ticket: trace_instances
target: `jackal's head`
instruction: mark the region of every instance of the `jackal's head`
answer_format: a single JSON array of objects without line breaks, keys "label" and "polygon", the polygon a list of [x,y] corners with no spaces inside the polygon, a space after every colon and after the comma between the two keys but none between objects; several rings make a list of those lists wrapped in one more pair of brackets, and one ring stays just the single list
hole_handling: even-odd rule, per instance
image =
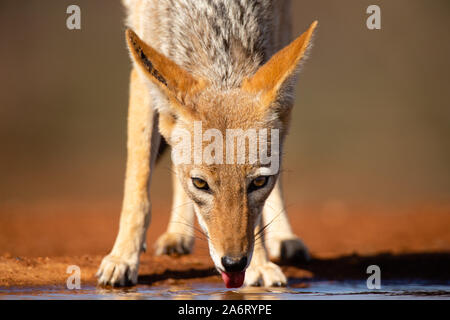
[{"label": "jackal's head", "polygon": [[217,268],[222,274],[227,285],[240,287],[244,278],[244,273],[251,260],[255,239],[255,228],[260,220],[264,203],[271,192],[278,177],[282,143],[287,130],[292,104],[292,88],[295,71],[307,48],[317,23],[315,21],[305,33],[277,53],[254,73],[243,78],[240,87],[225,90],[213,85],[206,79],[198,79],[169,59],[146,44],[132,30],[127,30],[127,41],[134,61],[138,69],[152,84],[150,89],[160,115],[159,126],[160,132],[172,147],[172,157],[177,175],[187,194],[192,200],[200,224],[208,238],[211,256]]}]

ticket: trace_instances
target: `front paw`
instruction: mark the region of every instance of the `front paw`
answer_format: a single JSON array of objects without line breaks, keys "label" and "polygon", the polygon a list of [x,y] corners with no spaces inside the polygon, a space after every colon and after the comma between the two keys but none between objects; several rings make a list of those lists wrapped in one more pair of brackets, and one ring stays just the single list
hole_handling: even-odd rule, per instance
[{"label": "front paw", "polygon": [[265,262],[264,264],[251,266],[247,269],[244,282],[246,286],[256,286],[273,287],[277,287],[286,286],[287,280],[280,267],[275,264],[271,262]]},{"label": "front paw", "polygon": [[102,262],[96,275],[98,278],[98,284],[106,286],[108,285],[115,286],[128,286],[137,284],[138,275],[139,259],[134,257],[129,259],[125,259],[115,255],[109,254],[103,258]]},{"label": "front paw", "polygon": [[156,255],[168,255],[175,254],[182,255],[191,253],[193,248],[194,240],[194,236],[185,235],[176,233],[166,232],[157,239],[156,246]]},{"label": "front paw", "polygon": [[281,237],[271,237],[266,245],[271,258],[279,261],[284,264],[295,264],[304,263],[310,260],[309,252],[307,248],[303,242],[297,237],[294,236],[289,238]]}]

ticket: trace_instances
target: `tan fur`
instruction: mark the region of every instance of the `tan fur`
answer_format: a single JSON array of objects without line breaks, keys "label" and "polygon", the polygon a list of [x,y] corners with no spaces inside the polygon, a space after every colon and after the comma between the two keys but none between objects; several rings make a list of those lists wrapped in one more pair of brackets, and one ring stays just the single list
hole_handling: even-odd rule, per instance
[{"label": "tan fur", "polygon": [[[218,0],[211,2],[198,0],[195,8],[190,1],[124,0],[128,12],[128,25],[135,31],[127,30],[126,37],[134,65],[131,81],[128,127],[128,156],[124,198],[119,233],[111,253],[103,259],[98,274],[100,284],[122,285],[137,282],[139,255],[145,246],[145,236],[150,218],[150,201],[148,189],[161,134],[172,147],[176,143],[173,133],[181,129],[193,133],[195,120],[202,122],[202,132],[211,129],[219,130],[225,137],[227,129],[280,129],[280,149],[288,129],[293,92],[291,79],[308,46],[316,24],[312,24],[308,31],[280,51],[290,37],[289,0],[273,1],[265,0],[254,6],[245,5],[249,0],[239,2]],[[279,258],[281,244],[286,240],[301,241],[293,234],[288,222],[278,179],[279,171],[271,174],[266,185],[252,193],[248,191],[249,185],[267,168],[259,162],[239,164],[200,164],[194,163],[174,165],[174,207],[167,232],[158,239],[156,247],[156,254],[189,253],[193,244],[193,221],[194,211],[209,241],[210,253],[217,268],[223,272],[221,257],[248,257],[246,285],[286,285],[286,279],[279,267],[269,261],[266,248],[262,240],[255,241],[255,232],[264,231],[266,236],[274,236],[269,245],[269,253],[275,258]],[[194,187],[192,178],[201,178],[207,182],[210,193]],[[271,221],[270,227],[262,230]]]},{"label": "tan fur", "polygon": [[300,60],[303,56],[310,42],[310,40],[317,25],[317,20],[311,24],[308,30],[287,46],[278,52],[263,66],[251,77],[244,80],[242,88],[247,91],[256,93],[258,92],[262,93],[264,104],[269,105],[275,100],[281,87],[285,82],[287,78],[291,76],[297,67]]},{"label": "tan fur", "polygon": [[128,121],[128,155],[126,173],[125,188],[119,233],[111,253],[103,259],[97,275],[100,283],[111,283],[117,285],[124,285],[128,282],[137,283],[140,252],[145,250],[146,231],[150,221],[150,210],[149,185],[160,141],[160,135],[157,129],[158,115],[153,108],[147,90],[138,77],[136,70],[131,72],[130,89],[130,95]]},{"label": "tan fur", "polygon": [[173,186],[174,186],[173,199],[173,206],[167,231],[162,235],[161,235],[156,243],[156,255],[173,254],[186,254],[191,252],[194,242],[194,209],[192,201],[185,192],[177,176],[172,172]]}]

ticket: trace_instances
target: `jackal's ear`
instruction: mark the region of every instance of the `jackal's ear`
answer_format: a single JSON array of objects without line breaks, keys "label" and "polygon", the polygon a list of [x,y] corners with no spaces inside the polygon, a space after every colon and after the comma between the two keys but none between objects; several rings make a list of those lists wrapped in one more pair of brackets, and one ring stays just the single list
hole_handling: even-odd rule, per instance
[{"label": "jackal's ear", "polygon": [[310,25],[309,29],[287,46],[276,53],[271,59],[258,69],[256,73],[251,77],[244,80],[242,86],[243,89],[249,92],[256,93],[261,93],[263,104],[267,106],[276,99],[284,84],[294,75],[299,63],[310,43],[311,38],[317,25],[317,21],[315,21]]},{"label": "jackal's ear", "polygon": [[175,99],[177,103],[183,102],[187,96],[194,93],[199,89],[204,86],[204,82],[196,79],[185,70],[179,66],[174,62],[148,45],[137,36],[131,29],[126,29],[126,40],[133,59],[137,65],[153,83],[154,83],[167,95],[169,99]]}]

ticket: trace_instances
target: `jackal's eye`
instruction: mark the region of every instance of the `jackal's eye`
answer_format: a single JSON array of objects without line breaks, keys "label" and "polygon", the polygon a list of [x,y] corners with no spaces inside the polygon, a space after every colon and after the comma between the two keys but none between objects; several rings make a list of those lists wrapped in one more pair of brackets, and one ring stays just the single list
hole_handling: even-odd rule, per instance
[{"label": "jackal's eye", "polygon": [[194,186],[198,189],[205,190],[209,190],[209,187],[206,181],[202,179],[198,178],[192,178],[192,182]]},{"label": "jackal's eye", "polygon": [[248,192],[252,192],[253,191],[261,188],[265,186],[267,183],[269,179],[269,177],[267,176],[259,176],[252,181],[248,189]]}]

